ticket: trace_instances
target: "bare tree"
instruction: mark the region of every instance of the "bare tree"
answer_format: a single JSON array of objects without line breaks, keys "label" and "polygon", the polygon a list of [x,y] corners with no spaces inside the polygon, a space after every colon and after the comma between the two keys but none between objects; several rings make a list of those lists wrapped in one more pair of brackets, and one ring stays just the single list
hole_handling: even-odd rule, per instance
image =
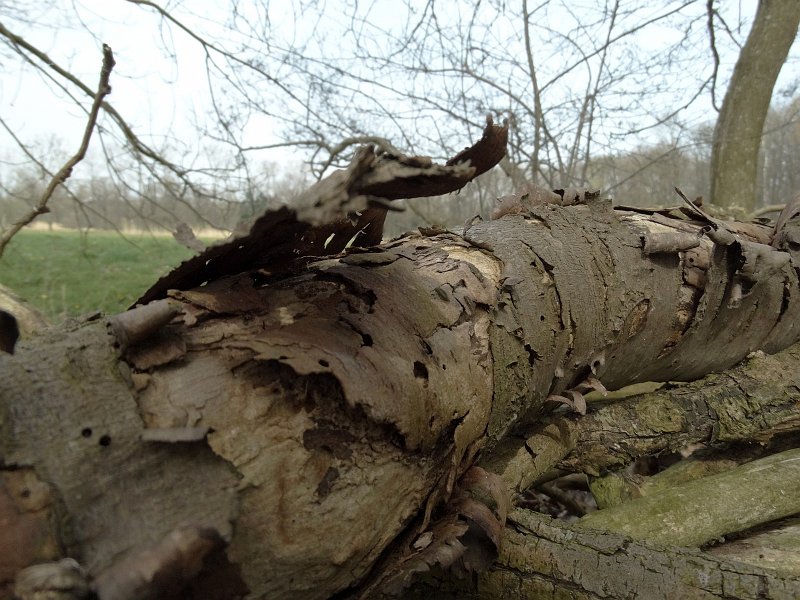
[{"label": "bare tree", "polygon": [[769,113],[765,122],[761,151],[759,182],[761,186],[763,199],[766,205],[784,203],[793,197],[800,188],[800,172],[793,166],[796,158],[800,152],[800,99],[795,99]]},{"label": "bare tree", "polygon": [[[214,215],[201,213],[194,205],[196,200],[216,201],[220,203],[239,202],[238,194],[247,187],[246,180],[248,174],[237,166],[235,158],[201,144],[188,149],[173,137],[138,131],[114,105],[112,100],[98,98],[96,110],[91,106],[95,96],[94,89],[61,62],[63,57],[51,56],[4,21],[0,25],[0,45],[9,62],[17,60],[20,70],[39,77],[52,97],[53,110],[85,112],[90,123],[97,126],[95,164],[102,164],[119,197],[125,199],[136,198],[138,202],[153,206],[160,215],[154,225],[171,227],[180,218],[161,201],[165,194],[203,226],[224,227],[229,224],[216,220]],[[53,14],[66,21],[65,26],[82,28],[81,16],[54,3],[10,8],[4,15],[14,25],[26,30],[45,29]],[[64,179],[48,164],[47,155],[34,141],[20,133],[0,114],[0,125],[10,145],[16,148],[16,158],[7,159],[6,165],[20,164],[22,158],[38,166],[41,171],[53,180]],[[82,213],[91,214],[94,210],[71,190],[69,182],[60,181],[65,187],[67,195]],[[148,192],[148,183],[154,183],[160,188],[157,195]],[[16,230],[16,225],[7,230],[5,235],[10,238]],[[33,209],[32,214],[42,214],[43,208],[39,206]],[[26,198],[29,204],[36,205],[38,198]],[[159,139],[159,147],[147,140]]]},{"label": "bare tree", "polygon": [[[449,132],[480,124],[486,112],[511,121],[510,160],[504,163],[505,172],[518,184],[528,179],[553,186],[585,184],[592,153],[610,149],[626,138],[676,121],[677,112],[699,98],[711,76],[700,71],[682,72],[680,92],[670,82],[695,55],[704,39],[695,24],[704,14],[692,12],[692,2],[672,2],[656,11],[639,2],[609,1],[577,12],[568,2],[553,2],[515,8],[500,2],[442,7],[431,2],[406,2],[394,7],[403,20],[377,18],[379,8],[373,2],[345,7],[345,14],[336,20],[325,5],[309,5],[306,10],[337,38],[338,48],[353,49],[331,56],[329,42],[317,32],[292,32],[302,38],[297,44],[281,46],[270,38],[272,52],[293,67],[291,78],[310,91],[305,101],[308,118],[324,113],[325,119],[293,119],[292,136],[312,149],[326,167],[353,144],[371,141],[368,132],[377,131],[403,149],[441,157],[449,155],[463,143]],[[673,32],[667,48],[637,49],[651,30]],[[345,138],[345,143],[333,146],[328,140]],[[270,36],[281,34],[270,28]]]},{"label": "bare tree", "polygon": [[[638,147],[668,135],[679,147],[687,129],[697,123],[713,71],[711,62],[698,69],[698,59],[706,50],[706,10],[689,0],[672,0],[655,8],[637,0],[609,0],[579,9],[564,1],[514,6],[501,2],[439,5],[433,2],[395,2],[391,18],[375,3],[234,3],[213,22],[189,3],[166,6],[147,0],[128,0],[129,4],[161,19],[164,63],[152,68],[182,68],[183,63],[167,40],[181,37],[204,56],[208,86],[208,114],[198,115],[194,148],[168,136],[156,147],[147,132],[136,131],[110,101],[102,104],[100,139],[111,179],[123,195],[140,194],[141,182],[178,179],[183,185],[174,198],[191,209],[192,198],[209,197],[225,202],[238,195],[259,196],[254,183],[266,152],[291,151],[307,160],[316,177],[347,160],[354,147],[369,142],[386,151],[447,157],[469,142],[453,131],[478,130],[487,112],[511,124],[509,157],[502,166],[513,187],[528,179],[552,186],[591,184],[592,158]],[[91,88],[9,26],[0,31],[6,53],[19,58],[47,79],[58,93],[81,102]],[[718,8],[733,33],[717,38],[715,47],[723,58],[735,46],[737,29],[745,17]],[[11,22],[26,30],[37,25],[35,16],[9,11]],[[145,193],[144,202],[156,200]]]},{"label": "bare tree", "polygon": [[[758,173],[758,158],[764,125],[769,109],[773,88],[791,47],[795,40],[800,22],[800,3],[793,0],[760,0],[750,33],[737,62],[721,107],[715,130],[711,159],[711,198],[714,203],[723,206],[740,206],[751,212],[756,206],[756,188]],[[714,1],[708,0],[709,8]]]},{"label": "bare tree", "polygon": [[[209,56],[209,73],[223,76],[229,93],[216,93],[212,111],[223,126],[215,139],[229,146],[243,164],[253,152],[292,145],[306,153],[318,177],[331,165],[341,165],[356,144],[373,143],[391,154],[401,150],[443,158],[464,144],[450,132],[478,126],[487,112],[512,124],[508,158],[501,166],[514,187],[531,180],[553,187],[590,184],[594,156],[608,156],[669,138],[675,149],[694,144],[688,132],[705,118],[704,106],[715,102],[715,87],[724,84],[727,74],[719,59],[737,51],[745,17],[725,7],[702,6],[690,1],[669,2],[654,9],[638,1],[610,0],[578,11],[571,2],[524,3],[518,7],[496,2],[443,7],[432,2],[404,2],[394,6],[392,19],[384,17],[374,2],[340,6],[312,3],[292,6],[287,19],[267,5],[233,7],[226,29],[246,31],[247,37],[237,52],[203,35],[196,15],[184,7],[169,11],[146,0],[128,0],[160,14],[172,28],[193,37]],[[249,125],[259,115],[282,124],[282,142],[261,145],[245,142]],[[726,33],[712,39],[713,59],[707,56],[707,26],[723,24]],[[263,94],[279,98],[281,102],[263,102]],[[654,151],[647,160],[661,160]],[[458,218],[437,215],[438,221]],[[269,58],[258,49],[269,47]],[[424,216],[417,201],[414,210]]]},{"label": "bare tree", "polygon": [[103,58],[99,81],[89,113],[87,124],[78,150],[53,176],[33,209],[20,219],[7,228],[0,237],[0,257],[13,236],[25,226],[33,221],[36,217],[49,211],[47,204],[57,188],[61,185],[71,176],[73,168],[85,157],[91,137],[94,131],[101,105],[104,99],[111,91],[109,81],[110,75],[115,63],[111,48],[103,44]]}]

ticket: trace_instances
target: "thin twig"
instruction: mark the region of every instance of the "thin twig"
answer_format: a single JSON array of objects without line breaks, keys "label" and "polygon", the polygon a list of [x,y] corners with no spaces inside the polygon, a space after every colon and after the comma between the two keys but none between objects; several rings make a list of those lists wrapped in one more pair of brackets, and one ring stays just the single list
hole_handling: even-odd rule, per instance
[{"label": "thin twig", "polygon": [[[50,75],[43,65],[74,85],[87,95],[94,97],[95,93],[90,87],[71,73],[57,64],[53,59],[18,35],[8,30],[0,23],[0,35],[8,40],[15,51],[46,76],[51,79],[71,97],[70,93],[63,85]],[[186,179],[186,170],[170,162],[136,136],[131,127],[116,109],[107,102],[102,102],[101,106],[117,125],[136,155],[142,155],[173,172],[180,178],[190,184]]]},{"label": "thin twig", "polygon": [[715,110],[719,112],[719,108],[716,97],[716,89],[718,72],[720,64],[720,58],[716,46],[714,23],[714,18],[717,13],[713,6],[714,0],[707,0],[707,24],[709,35],[709,39],[712,55],[714,60],[710,86],[712,105]]},{"label": "thin twig", "polygon": [[96,91],[81,144],[78,150],[51,179],[47,187],[35,207],[14,224],[0,236],[0,258],[2,256],[6,247],[14,235],[40,215],[49,212],[47,204],[58,186],[62,184],[71,176],[73,168],[85,157],[91,137],[95,127],[99,111],[104,98],[112,91],[109,82],[110,75],[115,63],[112,51],[109,45],[103,44],[103,58],[98,87]]}]

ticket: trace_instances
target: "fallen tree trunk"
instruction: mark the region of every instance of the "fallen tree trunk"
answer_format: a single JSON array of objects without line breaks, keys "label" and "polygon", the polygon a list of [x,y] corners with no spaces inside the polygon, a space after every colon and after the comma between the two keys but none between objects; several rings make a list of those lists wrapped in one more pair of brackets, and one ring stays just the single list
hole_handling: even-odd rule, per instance
[{"label": "fallen tree trunk", "polygon": [[[732,366],[758,348],[773,353],[797,340],[800,289],[787,253],[768,246],[770,229],[721,224],[694,208],[690,219],[621,211],[588,196],[575,206],[533,205],[522,214],[467,226],[463,232],[425,231],[377,247],[314,260],[338,237],[349,238],[369,227],[362,212],[356,232],[314,228],[302,211],[279,210],[261,217],[249,235],[190,261],[145,294],[146,306],[33,339],[0,361],[3,398],[0,431],[7,527],[0,543],[21,550],[1,564],[6,574],[38,560],[72,556],[87,569],[102,597],[136,597],[153,563],[203,597],[212,588],[183,580],[187,573],[257,597],[325,598],[337,593],[356,595],[400,588],[428,564],[486,564],[468,553],[471,547],[497,546],[505,515],[495,482],[471,472],[472,483],[490,490],[490,509],[479,509],[455,483],[481,455],[488,456],[511,434],[534,423],[559,403],[584,413],[585,391],[643,381],[689,379]],[[348,172],[317,187],[302,206],[330,208],[329,192],[339,206],[366,205],[365,187],[387,185],[362,153]],[[111,590],[123,573],[133,573],[132,582]],[[564,205],[576,201],[569,190],[560,193]],[[169,567],[184,562],[199,566],[195,570]],[[35,504],[24,504],[37,489]]]},{"label": "fallen tree trunk", "polygon": [[[755,353],[736,367],[687,384],[672,384],[652,392],[628,395],[618,400],[593,400],[589,414],[579,420],[569,415],[551,416],[534,425],[524,437],[515,436],[508,439],[481,463],[484,467],[502,476],[512,493],[520,493],[552,470],[585,473],[593,477],[620,469],[643,457],[678,452],[693,445],[750,444],[754,447],[762,447],[776,437],[798,431],[800,415],[796,408],[800,399],[800,345],[794,345],[775,355]],[[630,489],[613,492],[637,496],[640,486],[611,475],[607,485]]]},{"label": "fallen tree trunk", "polygon": [[753,355],[739,367],[685,386],[672,386],[652,393],[597,407],[596,411],[576,425],[575,437],[580,440],[562,463],[563,468],[598,475],[601,471],[622,467],[639,457],[667,451],[677,451],[694,443],[713,444],[744,442],[764,444],[777,435],[797,430],[800,418],[796,407],[800,399],[800,374],[796,367],[800,359],[800,346],[795,345],[776,355]]},{"label": "fallen tree trunk", "polygon": [[800,513],[800,450],[792,449],[719,473],[674,486],[620,505],[587,515],[579,522],[583,527],[619,532],[634,538],[679,546],[699,546],[731,533],[742,531],[765,523]]},{"label": "fallen tree trunk", "polygon": [[424,584],[419,584],[409,598],[473,599],[566,597],[576,600],[597,600],[601,598],[695,599],[734,598],[748,600],[763,598],[790,600],[800,596],[800,577],[781,575],[772,570],[716,557],[693,549],[669,547],[645,542],[637,542],[618,534],[576,530],[561,522],[531,512],[518,510],[511,514],[502,549],[494,569],[477,577],[477,581],[431,578]]}]

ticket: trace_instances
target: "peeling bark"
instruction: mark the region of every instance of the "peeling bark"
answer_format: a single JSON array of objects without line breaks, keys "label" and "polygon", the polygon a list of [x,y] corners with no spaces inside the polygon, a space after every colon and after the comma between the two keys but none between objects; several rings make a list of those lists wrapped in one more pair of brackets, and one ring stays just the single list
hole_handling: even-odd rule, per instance
[{"label": "peeling bark", "polygon": [[560,420],[553,424],[561,431],[569,431],[569,436],[573,441],[569,454],[561,463],[562,468],[597,475],[604,471],[622,467],[640,457],[667,451],[677,451],[693,443],[713,444],[736,442],[765,443],[779,433],[797,430],[799,423],[797,404],[800,400],[800,376],[796,367],[800,358],[800,346],[795,345],[776,355],[754,354],[743,364],[720,375],[711,375],[701,381],[665,389],[607,404],[600,402],[595,405],[596,410],[579,422]]},{"label": "peeling bark", "polygon": [[[643,254],[643,237],[660,224],[598,204],[588,206],[540,206],[531,213],[473,225],[464,238],[451,233],[402,238],[373,251],[357,251],[307,264],[303,272],[274,282],[250,272],[223,278],[196,289],[172,292],[170,300],[24,344],[0,364],[4,382],[2,449],[4,465],[30,468],[53,489],[64,524],[55,531],[61,547],[98,577],[124,556],[155,545],[186,522],[215,531],[227,544],[226,557],[253,595],[323,597],[356,584],[429,501],[446,498],[457,476],[512,431],[541,417],[548,396],[570,390],[592,375],[612,387],[643,380],[686,378],[731,365],[758,347],[774,348],[794,340],[797,283],[794,271],[787,266],[754,284],[736,306],[730,303],[740,251],[701,238],[707,283],[693,295],[688,316],[678,317],[686,306],[685,258],[678,254]],[[681,220],[681,228],[701,227]]]},{"label": "peeling bark", "polygon": [[[715,221],[692,203],[680,214],[615,211],[595,194],[563,189],[556,204],[543,203],[465,228],[462,234],[432,229],[371,248],[339,252],[356,234],[370,240],[378,233],[384,199],[445,185],[458,187],[499,156],[505,130],[488,124],[483,140],[452,164],[440,167],[415,157],[378,157],[370,150],[359,153],[351,167],[314,186],[297,208],[268,211],[242,237],[208,249],[156,284],[143,298],[156,301],[111,318],[99,318],[19,344],[13,356],[0,354],[0,455],[3,472],[24,472],[44,490],[46,518],[29,521],[41,535],[21,548],[32,560],[72,556],[85,568],[97,591],[117,573],[143,573],[142,562],[157,561],[152,573],[197,573],[194,580],[213,581],[254,597],[325,598],[337,593],[354,597],[404,585],[424,565],[485,565],[505,516],[495,483],[479,498],[461,495],[475,460],[503,450],[509,437],[529,430],[560,403],[581,414],[587,390],[655,380],[688,380],[731,367],[755,350],[778,351],[800,338],[798,276],[787,252],[769,245],[774,233],[765,227]],[[147,583],[132,575],[116,594],[133,598]],[[16,522],[33,509],[18,505],[8,512]],[[197,585],[196,597],[213,597],[213,587]],[[38,539],[54,539],[47,557]],[[17,568],[0,558],[5,574]]]}]

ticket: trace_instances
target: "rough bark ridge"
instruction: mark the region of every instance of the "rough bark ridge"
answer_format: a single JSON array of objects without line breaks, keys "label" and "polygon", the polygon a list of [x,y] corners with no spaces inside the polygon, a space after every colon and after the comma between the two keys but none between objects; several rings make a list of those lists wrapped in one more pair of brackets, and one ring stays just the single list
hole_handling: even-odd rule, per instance
[{"label": "rough bark ridge", "polygon": [[[156,285],[144,298],[169,297],[108,319],[98,320],[21,345],[14,356],[0,359],[3,388],[0,446],[4,474],[23,471],[50,493],[39,508],[59,519],[37,521],[41,536],[54,541],[44,550],[33,542],[25,547],[31,557],[71,556],[85,566],[98,587],[116,579],[108,573],[136,571],[152,555],[185,556],[204,567],[186,571],[258,597],[326,598],[336,593],[374,593],[388,572],[388,590],[424,565],[486,564],[469,552],[482,547],[496,550],[505,513],[495,489],[483,510],[453,491],[458,477],[513,432],[540,419],[547,405],[567,401],[578,411],[586,389],[660,379],[689,379],[733,365],[758,348],[774,352],[798,339],[798,276],[786,253],[770,246],[770,229],[717,222],[696,209],[646,214],[615,210],[594,196],[559,190],[560,201],[454,232],[434,231],[406,236],[370,250],[357,249],[315,261],[307,257],[328,253],[331,231],[325,223],[365,200],[365,180],[390,198],[394,183],[370,153],[360,154],[350,168],[317,185],[298,210],[274,210],[259,219],[249,234],[188,262]],[[403,169],[412,168],[414,185],[425,190],[425,167],[391,159]],[[340,222],[331,234],[352,239],[352,222]],[[472,168],[459,163],[443,168],[448,176]],[[210,597],[213,588],[195,585],[199,597]],[[495,148],[491,123],[483,140]]]}]

